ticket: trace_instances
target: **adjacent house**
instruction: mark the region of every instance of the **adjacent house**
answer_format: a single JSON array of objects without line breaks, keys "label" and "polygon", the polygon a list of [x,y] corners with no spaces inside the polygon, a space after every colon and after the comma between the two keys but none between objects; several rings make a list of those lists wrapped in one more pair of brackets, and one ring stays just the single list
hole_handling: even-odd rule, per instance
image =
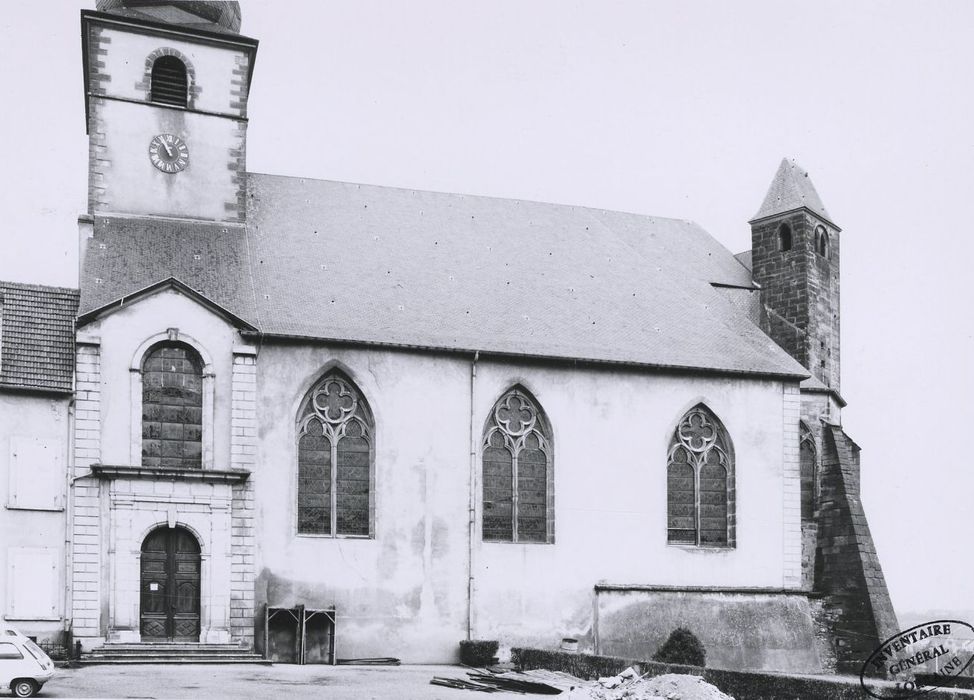
[{"label": "adjacent house", "polygon": [[68,595],[65,571],[65,544],[69,445],[73,437],[74,322],[78,303],[78,290],[0,281],[0,506],[0,611],[4,620],[43,642],[61,643]]}]

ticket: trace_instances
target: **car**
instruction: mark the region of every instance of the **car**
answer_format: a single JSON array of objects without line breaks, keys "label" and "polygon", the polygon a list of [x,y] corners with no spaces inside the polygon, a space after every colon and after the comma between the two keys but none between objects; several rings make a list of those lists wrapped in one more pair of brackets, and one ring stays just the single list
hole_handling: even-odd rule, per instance
[{"label": "car", "polygon": [[9,688],[15,696],[21,698],[32,697],[38,693],[42,687],[55,673],[54,663],[42,649],[29,638],[13,628],[0,624],[0,688]]}]

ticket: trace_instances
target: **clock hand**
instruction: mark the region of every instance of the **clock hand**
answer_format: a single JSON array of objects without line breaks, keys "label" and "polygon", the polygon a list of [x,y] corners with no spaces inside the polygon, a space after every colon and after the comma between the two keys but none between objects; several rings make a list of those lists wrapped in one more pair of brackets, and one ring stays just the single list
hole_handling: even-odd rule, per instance
[{"label": "clock hand", "polygon": [[168,144],[164,141],[162,141],[162,144],[166,151],[169,157],[171,158],[173,157],[173,153],[171,149]]}]

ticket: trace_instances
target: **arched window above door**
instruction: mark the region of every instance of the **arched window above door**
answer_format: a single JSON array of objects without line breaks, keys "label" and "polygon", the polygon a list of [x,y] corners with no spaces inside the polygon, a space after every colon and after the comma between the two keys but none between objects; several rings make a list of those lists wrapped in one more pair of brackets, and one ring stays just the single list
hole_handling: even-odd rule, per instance
[{"label": "arched window above door", "polygon": [[198,353],[190,346],[177,342],[163,342],[150,349],[142,363],[142,466],[194,468],[202,468],[203,412],[203,363]]}]

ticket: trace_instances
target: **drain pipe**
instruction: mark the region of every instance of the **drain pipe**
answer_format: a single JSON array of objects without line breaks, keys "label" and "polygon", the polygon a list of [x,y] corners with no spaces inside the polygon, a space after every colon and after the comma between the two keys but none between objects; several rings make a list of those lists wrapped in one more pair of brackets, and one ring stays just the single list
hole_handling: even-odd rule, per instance
[{"label": "drain pipe", "polygon": [[468,580],[467,603],[467,640],[472,639],[474,623],[474,596],[475,590],[474,559],[475,555],[477,472],[476,456],[477,452],[477,440],[475,428],[475,388],[477,373],[477,364],[479,360],[479,349],[474,354],[471,364],[470,383],[470,452],[468,518]]},{"label": "drain pipe", "polygon": [[[64,543],[65,551],[62,560],[64,564],[64,578],[62,624],[63,632],[73,631],[73,594],[72,590],[73,574],[73,498],[74,482],[73,475],[75,459],[76,395],[76,387],[73,386],[72,396],[68,403],[67,428],[67,453],[65,461],[65,469],[64,514],[65,518]],[[68,649],[69,658],[73,654],[73,649]]]}]

